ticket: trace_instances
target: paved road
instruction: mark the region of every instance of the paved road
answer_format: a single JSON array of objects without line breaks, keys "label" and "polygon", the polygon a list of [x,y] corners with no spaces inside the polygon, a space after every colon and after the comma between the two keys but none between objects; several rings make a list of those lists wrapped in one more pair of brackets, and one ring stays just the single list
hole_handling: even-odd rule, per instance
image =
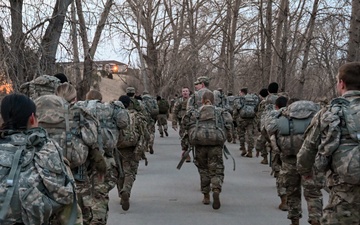
[{"label": "paved road", "polygon": [[[211,225],[219,224],[230,225],[286,225],[291,223],[287,218],[287,212],[283,212],[276,208],[281,201],[276,193],[275,180],[270,174],[270,167],[260,164],[261,158],[241,158],[238,144],[226,144],[236,161],[236,168],[234,172],[232,159],[225,160],[225,179],[220,199],[222,204],[220,210],[213,210],[211,205],[202,205],[203,196],[200,190],[200,183],[198,173],[194,163],[185,163],[180,171],[176,169],[181,154],[180,143],[177,132],[173,131],[169,126],[169,137],[160,138],[157,131],[154,148],[154,155],[148,154],[149,165],[145,168],[144,161],[140,162],[137,179],[134,184],[130,201],[130,210],[125,212],[121,208],[116,188],[110,194],[110,208],[108,224],[113,225],[121,224],[126,225],[198,225],[202,224]],[[300,221],[301,225],[307,224],[307,214],[306,205],[303,199],[303,217]],[[329,197],[325,194],[325,203]]]}]

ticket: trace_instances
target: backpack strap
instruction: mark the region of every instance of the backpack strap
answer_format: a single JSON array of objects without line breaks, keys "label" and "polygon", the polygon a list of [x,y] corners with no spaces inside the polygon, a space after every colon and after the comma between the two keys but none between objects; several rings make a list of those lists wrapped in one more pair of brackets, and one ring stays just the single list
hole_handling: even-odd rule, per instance
[{"label": "backpack strap", "polygon": [[[65,110],[64,114],[65,122],[65,143],[65,150],[66,154],[70,153],[67,150],[71,148],[71,143],[72,135],[70,130],[69,113],[69,105],[67,104],[65,104]],[[66,155],[66,158],[70,159],[72,157],[69,155]]]},{"label": "backpack strap", "polygon": [[10,207],[10,203],[16,187],[18,182],[18,178],[21,170],[21,163],[20,161],[22,154],[26,147],[27,146],[23,145],[19,148],[21,149],[16,150],[12,163],[12,167],[11,167],[9,175],[6,182],[8,189],[7,193],[6,194],[5,199],[2,205],[0,212],[0,222],[3,222],[5,218]]}]

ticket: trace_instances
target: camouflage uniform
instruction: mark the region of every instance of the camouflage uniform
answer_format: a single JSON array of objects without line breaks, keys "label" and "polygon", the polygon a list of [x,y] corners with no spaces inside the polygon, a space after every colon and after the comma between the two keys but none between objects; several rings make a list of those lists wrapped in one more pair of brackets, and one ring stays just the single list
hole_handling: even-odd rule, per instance
[{"label": "camouflage uniform", "polygon": [[[93,188],[91,193],[82,193],[82,197],[90,202],[84,202],[84,204],[89,204],[91,208],[91,220],[89,224],[99,225],[101,224],[106,225],[107,221],[109,206],[108,208],[109,198],[109,193],[115,186],[119,177],[119,169],[114,158],[114,152],[118,139],[120,130],[126,128],[129,123],[129,116],[123,105],[120,101],[115,101],[111,103],[102,103],[97,100],[89,100],[91,101],[77,102],[78,105],[83,105],[88,108],[91,113],[100,121],[101,129],[102,129],[99,134],[101,138],[98,143],[100,147],[98,147],[104,151],[104,157],[106,164],[106,172],[104,178],[100,173],[95,170],[90,175],[90,180]],[[90,194],[90,196],[85,196],[86,194]],[[92,198],[92,201],[89,199]]]},{"label": "camouflage uniform", "polygon": [[182,123],[181,122],[183,117],[186,113],[186,107],[188,99],[186,99],[182,97],[181,97],[175,102],[174,106],[173,115],[174,113],[172,124],[173,127],[177,127],[178,123],[179,125],[179,133],[181,140],[181,146],[183,151],[185,151],[188,149],[189,145],[188,140],[185,138],[184,137],[186,132],[184,127]]},{"label": "camouflage uniform", "polygon": [[[155,131],[156,117],[155,119],[151,117],[151,116],[148,111],[147,114],[146,116],[145,114],[147,121],[147,128],[149,132],[149,136],[148,147],[150,150],[151,151],[153,151],[153,148],[155,136]],[[154,98],[149,94],[145,94],[144,93],[143,98]],[[145,103],[145,108],[147,107]],[[149,110],[145,110],[147,111]],[[147,152],[147,149],[146,150]]]},{"label": "camouflage uniform", "polygon": [[[339,154],[346,152],[341,150],[345,149],[345,142],[348,146],[353,147],[352,143],[356,142],[351,139],[342,114],[341,108],[329,106],[320,111],[314,118],[307,131],[305,140],[297,156],[297,167],[299,172],[305,179],[314,177],[313,174],[314,172],[313,167],[314,163],[327,162],[327,158],[332,156],[326,156],[327,151],[333,151]],[[321,220],[321,224],[360,224],[360,186],[354,184],[346,183],[340,175],[334,171],[334,164],[329,163],[324,170],[328,169],[327,184],[330,189],[330,193],[328,205],[324,208]],[[360,97],[360,91],[346,91],[342,97],[348,100],[356,99]],[[344,161],[342,165],[348,164],[350,162]],[[346,160],[346,156],[342,158]],[[322,167],[316,167],[319,169]]]},{"label": "camouflage uniform", "polygon": [[[237,130],[239,138],[240,146],[240,151],[242,151],[242,156],[252,157],[252,151],[254,147],[254,141],[255,123],[255,119],[253,118],[242,118],[240,115],[240,111],[245,105],[245,97],[253,97],[252,94],[248,94],[245,96],[241,96],[237,102],[234,104],[239,104],[233,111],[233,115],[237,125]],[[256,105],[252,106],[254,107],[254,114],[257,107],[257,104],[258,103],[254,102]],[[247,137],[247,154],[246,151],[245,143],[246,139],[246,135]]]},{"label": "camouflage uniform", "polygon": [[167,106],[168,107],[169,107],[168,102],[164,99],[160,99],[159,101],[158,99],[159,113],[157,117],[157,124],[159,132],[162,138],[165,132],[166,136],[168,136],[168,131],[167,133],[168,128],[167,121],[169,113],[169,110],[168,110],[165,112],[161,112],[160,105],[161,103],[162,105],[161,101],[166,102]]},{"label": "camouflage uniform", "polygon": [[[228,105],[228,110],[233,118],[234,118],[233,111],[234,107],[234,103],[236,96],[230,95],[226,97]],[[238,137],[237,132],[237,125],[235,120],[233,121],[234,127],[232,137],[233,137],[232,140],[233,138],[233,143],[236,143],[237,135]]]},{"label": "camouflage uniform", "polygon": [[189,110],[193,109],[197,109],[202,105],[201,100],[204,93],[208,91],[210,92],[212,91],[207,88],[202,88],[194,93],[194,94],[190,96],[189,100],[187,101],[187,105],[186,109]]},{"label": "camouflage uniform", "polygon": [[[201,186],[201,190],[204,195],[208,195],[211,190],[215,193],[219,194],[222,189],[222,185],[224,178],[224,168],[222,152],[223,145],[213,146],[195,145],[195,165],[197,166],[200,176]],[[224,121],[224,126],[226,134],[228,141],[231,141],[232,125],[232,118],[229,112],[219,108],[209,105],[203,105],[199,110],[204,107],[213,107],[216,109],[221,111],[222,120]],[[195,110],[189,110],[183,118],[182,122],[188,132],[192,125],[194,125],[196,120]],[[213,204],[213,208],[216,209],[214,206]]]},{"label": "camouflage uniform", "polygon": [[[118,194],[121,199],[121,203],[124,210],[128,210],[129,204],[129,199],[131,192],[133,184],[136,179],[137,170],[139,165],[139,161],[143,156],[144,153],[147,148],[147,142],[149,135],[146,124],[146,120],[145,116],[141,113],[137,111],[135,118],[136,122],[135,123],[135,131],[138,132],[139,138],[137,141],[136,146],[126,147],[123,148],[118,146],[122,170],[124,174],[120,178],[117,183]],[[128,109],[130,113],[136,110],[130,106]],[[124,206],[124,201],[128,201],[125,203],[128,206]]]},{"label": "camouflage uniform", "polygon": [[276,152],[280,152],[281,163],[282,162],[279,176],[282,183],[282,186],[286,188],[286,204],[288,207],[288,219],[292,220],[293,224],[297,224],[298,220],[302,217],[301,202],[301,184],[303,181],[304,189],[304,194],[305,198],[308,202],[309,214],[309,223],[319,221],[322,211],[322,197],[320,189],[314,182],[303,180],[296,167],[296,155],[300,148],[304,140],[303,136],[303,132],[294,134],[289,129],[289,134],[284,135],[280,133],[279,117],[288,117],[291,113],[293,117],[295,112],[301,119],[311,118],[310,116],[315,114],[318,110],[315,104],[308,101],[297,101],[296,105],[292,104],[286,109],[282,108],[279,112],[280,114],[272,118],[268,123],[266,128],[270,137],[272,149]]}]

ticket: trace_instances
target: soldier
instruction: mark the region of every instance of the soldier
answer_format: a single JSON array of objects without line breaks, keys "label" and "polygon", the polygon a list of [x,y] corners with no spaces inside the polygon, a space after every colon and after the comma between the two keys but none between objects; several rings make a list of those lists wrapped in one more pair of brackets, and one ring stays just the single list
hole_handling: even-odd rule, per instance
[{"label": "soldier", "polygon": [[[293,225],[299,225],[299,220],[302,216],[301,205],[301,177],[296,168],[296,156],[304,140],[303,135],[307,126],[309,125],[312,118],[319,109],[319,106],[313,102],[309,101],[296,101],[291,103],[290,99],[288,107],[278,111],[279,114],[270,119],[267,128],[268,133],[270,137],[272,149],[276,152],[280,152],[280,157],[282,163],[280,173],[282,184],[286,189],[288,212],[288,219],[290,219]],[[279,97],[276,101],[276,106],[278,101],[285,97]],[[304,188],[304,195],[309,193]],[[322,209],[320,208],[317,214],[320,214]],[[315,225],[319,223],[311,223]]]},{"label": "soldier", "polygon": [[[0,218],[1,224],[49,224],[51,216],[57,215],[68,207],[69,211],[72,211],[72,206],[76,198],[74,194],[75,189],[72,175],[67,162],[63,157],[61,147],[53,140],[48,136],[47,132],[38,125],[36,106],[32,100],[24,95],[20,94],[11,94],[4,97],[1,106],[1,115],[4,121],[1,126],[0,145],[0,197],[1,201]],[[73,213],[69,213],[67,218],[60,220],[61,224],[74,224],[76,217],[76,206]],[[78,225],[82,224],[82,221],[78,221]]]},{"label": "soldier", "polygon": [[150,136],[150,138],[148,144],[148,149],[147,149],[152,155],[154,152],[153,148],[155,135],[155,124],[157,119],[158,113],[159,115],[159,110],[156,99],[148,93],[149,92],[144,91],[142,96],[142,100],[144,104],[145,108],[147,112],[147,128],[149,132]]},{"label": "soldier", "polygon": [[[195,146],[195,165],[197,166],[200,176],[201,186],[201,190],[204,195],[203,204],[207,205],[210,204],[210,192],[212,189],[213,195],[213,203],[212,205],[213,209],[219,209],[221,205],[219,195],[222,189],[222,185],[224,178],[224,167],[222,155],[222,149],[226,140],[220,138],[224,138],[223,134],[225,133],[228,141],[231,142],[232,125],[232,119],[230,113],[223,109],[219,108],[213,106],[214,102],[214,97],[213,93],[209,91],[205,91],[202,95],[202,106],[197,110],[189,110],[183,118],[182,123],[189,134],[189,143]],[[206,132],[209,135],[202,135]],[[205,126],[205,130],[201,128]]]},{"label": "soldier", "polygon": [[202,94],[207,91],[211,91],[208,89],[209,85],[209,78],[205,76],[200,76],[202,77],[198,77],[196,81],[194,83],[196,92],[189,98],[187,105],[187,110],[193,109],[197,109],[201,106],[201,102]]},{"label": "soldier", "polygon": [[146,124],[146,119],[144,115],[139,111],[134,108],[134,103],[129,96],[122,95],[119,99],[127,109],[129,113],[130,117],[130,126],[123,130],[122,134],[120,135],[117,147],[120,153],[121,167],[124,174],[118,181],[117,185],[118,193],[121,198],[120,204],[122,205],[122,209],[126,211],[130,208],[130,204],[129,200],[134,182],[136,180],[136,176],[139,164],[139,160],[143,157],[144,152],[147,147],[147,142],[149,135]]},{"label": "soldier", "polygon": [[[235,102],[235,106],[233,112],[234,117],[236,121],[238,132],[239,137],[240,145],[241,156],[252,157],[252,150],[254,147],[254,119],[256,115],[256,110],[258,103],[258,98],[253,95],[248,93],[247,88],[242,88],[240,92],[240,98]],[[247,135],[248,145],[248,149],[246,152],[245,143],[246,136]]]},{"label": "soldier", "polygon": [[86,95],[86,101],[76,103],[85,106],[99,121],[101,127],[98,133],[99,137],[99,145],[104,152],[104,156],[107,168],[105,176],[103,177],[96,171],[90,175],[93,187],[93,204],[91,205],[92,211],[92,219],[90,224],[95,225],[106,225],[107,221],[109,206],[108,207],[109,199],[109,192],[115,187],[120,175],[119,172],[119,163],[116,162],[118,157],[113,157],[119,153],[115,151],[121,129],[125,129],[129,123],[129,116],[122,103],[118,101],[116,101],[109,103],[102,103],[102,94],[96,90],[90,90]]},{"label": "soldier", "polygon": [[[183,87],[182,90],[182,97],[178,98],[174,105],[172,127],[176,132],[178,128],[178,123],[180,127],[179,132],[179,133],[181,140],[181,144],[183,155],[185,152],[189,148],[188,139],[184,137],[186,132],[181,122],[183,117],[186,113],[186,107],[190,92],[188,87]],[[191,158],[189,154],[186,159],[186,162],[191,162]]]},{"label": "soldier", "polygon": [[225,96],[223,91],[222,88],[218,88],[217,90],[214,90],[215,104],[216,107],[219,107],[225,109],[229,109],[229,106],[228,105],[226,96]]},{"label": "soldier", "polygon": [[256,150],[256,157],[259,157],[261,151],[261,155],[263,158],[260,164],[268,164],[268,148],[271,148],[266,145],[266,140],[265,136],[267,136],[263,133],[262,135],[262,131],[264,132],[266,130],[262,130],[261,126],[261,121],[262,115],[264,112],[266,104],[265,100],[268,95],[269,94],[267,89],[262,89],[259,93],[261,101],[260,101],[256,115],[255,124],[256,122],[256,129],[258,130],[259,134],[256,140],[255,148]]},{"label": "soldier", "polygon": [[[236,96],[233,95],[232,91],[229,91],[227,96],[226,99],[228,107],[228,110],[234,119],[233,115],[234,103]],[[233,143],[236,144],[237,132],[237,125],[235,120],[233,120],[233,123],[234,127],[232,137],[233,137],[232,140],[233,138]]]},{"label": "soldier", "polygon": [[169,114],[169,103],[164,99],[160,97],[162,96],[157,96],[157,102],[159,110],[159,113],[157,117],[157,122],[158,128],[160,135],[160,137],[164,137],[164,132],[166,136],[168,136],[168,132],[167,131],[168,127],[167,125],[167,121]]},{"label": "soldier", "polygon": [[324,209],[320,224],[328,225],[333,224],[360,224],[360,169],[359,162],[360,154],[358,145],[359,141],[359,131],[360,91],[360,62],[353,62],[342,65],[339,69],[337,77],[337,92],[342,96],[332,100],[330,105],[323,109],[315,116],[306,132],[305,140],[297,156],[297,167],[304,180],[310,180],[314,179],[314,172],[313,167],[315,161],[315,167],[317,171],[328,173],[327,179],[327,185],[330,190],[329,201],[327,205]]}]

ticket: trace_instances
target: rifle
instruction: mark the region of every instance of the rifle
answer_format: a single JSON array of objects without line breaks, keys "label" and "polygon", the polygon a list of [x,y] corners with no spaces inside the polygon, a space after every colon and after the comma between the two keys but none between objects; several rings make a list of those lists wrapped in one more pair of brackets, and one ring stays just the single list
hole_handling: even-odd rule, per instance
[{"label": "rifle", "polygon": [[181,159],[176,168],[179,170],[180,170],[182,166],[189,154],[193,149],[193,146],[190,146],[186,152],[183,153],[185,154],[183,154]]},{"label": "rifle", "polygon": [[235,171],[236,167],[235,159],[234,158],[231,154],[226,145],[223,146],[224,152],[224,156],[227,160],[228,159],[227,155],[231,156],[231,157],[233,161],[233,171]]}]

